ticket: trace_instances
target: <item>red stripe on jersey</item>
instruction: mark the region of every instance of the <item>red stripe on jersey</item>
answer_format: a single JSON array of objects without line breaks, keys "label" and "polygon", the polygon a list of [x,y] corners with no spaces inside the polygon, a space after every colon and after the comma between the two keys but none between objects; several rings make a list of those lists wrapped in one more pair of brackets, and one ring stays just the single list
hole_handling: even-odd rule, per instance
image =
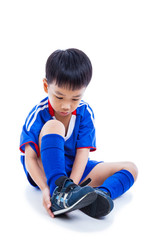
[{"label": "red stripe on jersey", "polygon": [[38,158],[40,155],[40,153],[38,145],[32,141],[28,141],[30,142],[23,143],[20,147],[21,148],[19,148],[22,153],[24,153],[26,152],[22,150],[22,146],[26,145],[26,144],[30,143],[34,144],[37,154]]},{"label": "red stripe on jersey", "polygon": [[79,148],[75,148],[77,149],[90,148],[90,151],[95,151],[97,149],[94,147],[77,147]]},{"label": "red stripe on jersey", "polygon": [[72,113],[72,115],[76,115],[76,111],[75,109]]},{"label": "red stripe on jersey", "polygon": [[54,116],[54,111],[50,103],[49,98],[48,101],[49,112],[52,117]]}]

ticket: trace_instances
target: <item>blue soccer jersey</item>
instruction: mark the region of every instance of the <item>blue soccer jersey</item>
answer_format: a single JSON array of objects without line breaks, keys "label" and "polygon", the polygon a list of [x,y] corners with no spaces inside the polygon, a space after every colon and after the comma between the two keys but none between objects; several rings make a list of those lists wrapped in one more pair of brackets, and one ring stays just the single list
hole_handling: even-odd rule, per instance
[{"label": "blue soccer jersey", "polygon": [[[66,172],[70,173],[75,157],[76,153],[76,149],[83,148],[90,148],[90,152],[96,150],[96,141],[94,121],[94,114],[89,104],[82,100],[77,108],[72,114],[69,125],[67,133],[65,137],[65,144],[64,146],[65,152],[64,152],[66,160]],[[40,156],[39,143],[39,135],[42,128],[45,123],[50,120],[55,118],[53,109],[49,101],[48,97],[44,99],[32,109],[27,118],[23,127],[20,140],[21,162],[22,162],[24,169],[28,177],[28,174],[25,165],[25,144],[29,143],[36,153],[38,157]],[[98,163],[93,160],[91,169]]]}]

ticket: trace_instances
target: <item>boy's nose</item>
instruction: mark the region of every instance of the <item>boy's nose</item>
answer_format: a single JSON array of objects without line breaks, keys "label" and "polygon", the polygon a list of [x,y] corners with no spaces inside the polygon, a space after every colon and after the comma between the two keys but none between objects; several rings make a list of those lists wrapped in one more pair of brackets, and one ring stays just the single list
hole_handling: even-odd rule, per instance
[{"label": "boy's nose", "polygon": [[63,105],[62,108],[64,112],[66,112],[70,110],[70,106],[68,105]]}]

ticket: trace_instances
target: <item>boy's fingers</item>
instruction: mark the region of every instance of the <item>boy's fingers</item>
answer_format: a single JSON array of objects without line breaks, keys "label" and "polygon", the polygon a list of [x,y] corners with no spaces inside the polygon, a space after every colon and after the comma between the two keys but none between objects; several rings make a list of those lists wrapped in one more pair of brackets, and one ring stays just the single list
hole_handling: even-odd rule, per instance
[{"label": "boy's fingers", "polygon": [[51,204],[48,204],[46,207],[46,209],[49,215],[53,218],[54,218],[54,215],[50,208],[51,206]]},{"label": "boy's fingers", "polygon": [[51,203],[50,200],[44,203],[44,207],[45,207],[49,215],[53,218],[54,218],[54,214],[52,212],[50,208],[51,207]]},{"label": "boy's fingers", "polygon": [[54,215],[50,208],[51,208],[50,193],[49,189],[47,188],[43,190],[43,205],[48,213],[53,219],[54,217]]},{"label": "boy's fingers", "polygon": [[43,197],[43,203],[44,207],[46,207],[50,208],[51,206],[50,197],[48,195],[46,198],[46,195],[44,199]]},{"label": "boy's fingers", "polygon": [[54,218],[54,216],[53,212],[49,209],[47,211],[52,218]]}]

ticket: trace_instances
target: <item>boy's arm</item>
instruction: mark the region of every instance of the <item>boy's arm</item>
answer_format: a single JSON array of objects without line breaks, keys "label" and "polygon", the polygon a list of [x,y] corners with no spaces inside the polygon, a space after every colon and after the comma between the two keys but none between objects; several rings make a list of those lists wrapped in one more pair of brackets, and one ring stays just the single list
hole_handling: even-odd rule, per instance
[{"label": "boy's arm", "polygon": [[25,147],[25,163],[27,170],[34,181],[42,191],[47,187],[46,178],[44,173],[40,167],[38,163],[38,160],[36,152],[31,148],[29,144],[26,144]]},{"label": "boy's arm", "polygon": [[40,166],[38,162],[38,160],[37,156],[35,152],[30,146],[31,145],[27,144],[25,146],[25,162],[27,170],[34,181],[38,186],[41,189],[43,197],[43,206],[44,206],[51,217],[55,217],[54,216],[50,209],[51,205],[50,198],[50,191],[46,181],[46,177],[44,171]]},{"label": "boy's arm", "polygon": [[80,148],[82,149],[77,149],[75,160],[73,165],[72,170],[70,177],[74,182],[74,183],[79,184],[80,181],[85,169],[88,159],[90,148]]}]

